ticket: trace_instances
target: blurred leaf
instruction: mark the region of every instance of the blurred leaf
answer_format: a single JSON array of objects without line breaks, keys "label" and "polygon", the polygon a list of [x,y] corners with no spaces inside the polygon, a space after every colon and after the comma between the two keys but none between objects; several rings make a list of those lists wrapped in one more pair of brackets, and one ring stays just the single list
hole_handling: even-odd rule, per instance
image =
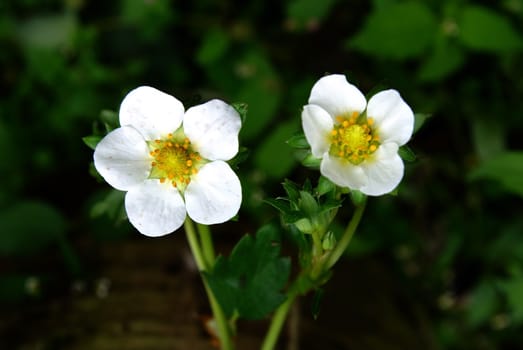
[{"label": "blurred leaf", "polygon": [[481,164],[469,173],[468,178],[470,180],[487,179],[497,181],[507,190],[518,195],[523,196],[523,152],[513,151],[511,152],[503,152],[489,159]]},{"label": "blurred leaf", "polygon": [[472,49],[496,53],[516,51],[522,49],[522,39],[520,35],[513,27],[508,18],[500,15],[485,7],[470,5],[463,10],[460,22],[458,23],[459,29],[459,35],[464,45]]},{"label": "blurred leaf", "polygon": [[465,61],[464,54],[461,48],[452,44],[443,38],[439,44],[435,45],[434,49],[427,59],[424,60],[418,72],[418,79],[423,82],[438,82],[455,72],[462,66]]},{"label": "blurred leaf", "polygon": [[473,290],[468,304],[466,310],[466,318],[469,325],[473,327],[477,327],[488,322],[497,311],[499,307],[499,296],[493,284],[487,281],[482,283]]},{"label": "blurred leaf", "polygon": [[244,103],[231,103],[232,107],[237,111],[240,116],[242,123],[242,125],[246,122],[248,109],[248,105]]},{"label": "blurred leaf", "polygon": [[66,47],[71,44],[77,25],[77,18],[71,13],[67,12],[62,14],[44,15],[35,16],[19,24],[17,32],[20,42],[27,48],[36,48],[53,49]]},{"label": "blurred leaf", "polygon": [[219,29],[215,29],[207,32],[196,54],[196,59],[200,64],[205,65],[215,62],[223,56],[227,50],[229,46],[229,37],[226,33]]},{"label": "blurred leaf", "polygon": [[65,234],[66,226],[66,221],[62,214],[54,208],[46,203],[34,201],[25,201],[17,203],[0,213],[0,254],[11,255],[18,255],[31,254],[45,247],[49,244],[58,240],[60,236]]},{"label": "blurred leaf", "polygon": [[287,175],[293,168],[296,163],[296,160],[293,155],[293,150],[286,145],[286,142],[295,131],[297,127],[295,121],[289,121],[291,122],[281,123],[273,130],[271,134],[264,138],[262,144],[258,146],[256,155],[254,159],[256,166],[269,176],[275,178],[281,178]]},{"label": "blurred leaf", "polygon": [[471,120],[472,124],[472,130],[474,141],[475,150],[480,160],[485,161],[504,151],[506,146],[505,143],[505,123],[497,122],[499,123],[493,123],[491,118],[487,117],[476,117]]},{"label": "blurred leaf", "polygon": [[212,272],[205,275],[209,284],[228,318],[238,311],[239,316],[248,319],[261,319],[274,310],[285,300],[285,295],[280,292],[285,285],[290,273],[290,260],[279,256],[280,252],[280,234],[274,226],[263,226],[256,234],[256,238],[246,235],[237,244],[228,258],[220,256],[217,260]]},{"label": "blurred leaf", "polygon": [[309,25],[313,24],[320,21],[327,15],[334,4],[335,4],[336,0],[325,0],[321,1],[311,0],[291,0],[287,5],[287,17],[294,21],[299,28]]},{"label": "blurred leaf", "polygon": [[400,60],[419,56],[424,53],[432,43],[437,26],[436,19],[430,10],[425,4],[418,2],[408,1],[387,6],[382,9],[375,9],[367,18],[362,28],[354,37],[349,39],[348,46],[373,56]]},{"label": "blurred leaf", "polygon": [[510,308],[513,319],[516,322],[523,322],[523,277],[517,277],[510,280],[500,283],[500,287],[502,288],[506,295],[508,304]]},{"label": "blurred leaf", "polygon": [[415,113],[414,116],[414,123],[413,134],[417,132],[425,123],[431,116],[430,114],[419,113]]},{"label": "blurred leaf", "polygon": [[243,60],[240,61],[238,69],[245,75],[245,80],[234,100],[246,103],[249,107],[249,120],[242,128],[240,136],[246,140],[249,140],[259,135],[275,116],[275,113],[279,105],[281,94],[277,75],[265,55],[257,51],[252,51],[245,56]]}]

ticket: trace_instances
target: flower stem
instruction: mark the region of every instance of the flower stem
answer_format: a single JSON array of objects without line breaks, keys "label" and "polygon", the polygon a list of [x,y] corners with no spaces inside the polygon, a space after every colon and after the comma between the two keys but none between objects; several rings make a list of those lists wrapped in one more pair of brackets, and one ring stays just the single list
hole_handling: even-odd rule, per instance
[{"label": "flower stem", "polygon": [[336,263],[346,250],[356,230],[364,212],[366,204],[366,200],[357,206],[353,215],[343,235],[332,252],[329,255],[325,263],[324,267],[324,271],[328,270]]},{"label": "flower stem", "polygon": [[206,261],[208,267],[214,266],[215,258],[214,246],[211,235],[209,226],[197,223],[197,227],[201,242],[202,246],[203,256]]},{"label": "flower stem", "polygon": [[270,326],[268,330],[262,345],[261,350],[270,350],[274,349],[277,343],[278,338],[280,334],[290,309],[292,305],[298,294],[298,285],[299,277],[289,289],[286,300],[281,304],[275,312],[271,320]]},{"label": "flower stem", "polygon": [[[207,253],[203,252],[197,237],[194,225],[191,219],[187,217],[184,224],[185,229],[190,248],[194,257],[198,268],[201,274],[203,282],[216,324],[221,349],[226,350],[232,350],[234,347],[231,338],[231,333],[226,316],[214,295],[202,273],[211,269],[209,258],[204,255],[212,252],[212,263],[214,263],[214,250],[212,246],[212,240],[210,240],[210,232],[208,228],[203,230],[199,227],[202,240],[202,246],[207,245]],[[202,236],[202,231],[205,232]]]}]

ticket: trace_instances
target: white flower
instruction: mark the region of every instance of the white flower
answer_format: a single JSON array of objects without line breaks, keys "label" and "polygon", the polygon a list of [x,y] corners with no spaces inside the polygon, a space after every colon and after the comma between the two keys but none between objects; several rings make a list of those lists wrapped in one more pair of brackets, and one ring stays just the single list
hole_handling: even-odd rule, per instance
[{"label": "white flower", "polygon": [[404,164],[398,153],[398,148],[408,142],[413,132],[414,118],[412,110],[403,100],[396,90],[387,90],[377,93],[367,102],[363,94],[353,85],[349,83],[344,75],[328,75],[318,80],[312,88],[308,105],[304,106],[302,114],[302,126],[313,156],[321,159],[320,172],[337,185],[360,191],[366,195],[377,196],[391,192],[401,181],[404,171]]},{"label": "white flower", "polygon": [[119,114],[120,127],[107,134],[98,144],[94,153],[94,165],[103,178],[116,189],[127,192],[125,196],[125,208],[130,222],[143,234],[149,236],[161,236],[177,230],[183,223],[187,215],[200,224],[215,224],[225,222],[237,214],[242,200],[241,184],[237,176],[226,162],[238,153],[238,134],[241,127],[241,118],[232,106],[216,99],[190,108],[185,112],[183,104],[174,97],[148,86],[141,86],[130,92],[121,103]]}]

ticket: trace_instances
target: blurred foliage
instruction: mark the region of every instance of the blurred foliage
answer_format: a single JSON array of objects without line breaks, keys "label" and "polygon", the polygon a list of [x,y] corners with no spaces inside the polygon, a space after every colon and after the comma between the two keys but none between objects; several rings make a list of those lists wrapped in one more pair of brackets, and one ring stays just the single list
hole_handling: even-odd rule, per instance
[{"label": "blurred foliage", "polygon": [[[278,214],[262,200],[279,195],[284,177],[299,181],[318,174],[298,165],[299,155],[285,143],[300,131],[300,109],[306,102],[313,83],[325,73],[343,73],[366,94],[388,87],[398,89],[414,111],[431,115],[409,144],[417,161],[407,164],[405,178],[396,196],[371,200],[363,224],[350,247],[348,257],[371,256],[388,261],[397,278],[404,281],[406,293],[427,312],[437,347],[447,349],[483,349],[518,348],[523,324],[523,171],[522,167],[523,95],[523,1],[416,0],[362,0],[212,1],[126,0],[102,2],[74,0],[5,0],[0,3],[0,257],[0,296],[4,303],[42,298],[54,291],[47,272],[37,261],[58,254],[57,273],[68,271],[70,280],[91,273],[81,268],[86,253],[79,248],[86,242],[136,238],[138,234],[122,219],[121,194],[111,191],[89,168],[93,152],[81,139],[89,134],[102,135],[114,126],[114,115],[124,94],[143,83],[175,95],[188,107],[214,97],[248,105],[247,118],[240,135],[249,157],[238,166],[245,197],[239,221],[251,232]],[[13,263],[35,261],[32,268],[17,269]]]}]

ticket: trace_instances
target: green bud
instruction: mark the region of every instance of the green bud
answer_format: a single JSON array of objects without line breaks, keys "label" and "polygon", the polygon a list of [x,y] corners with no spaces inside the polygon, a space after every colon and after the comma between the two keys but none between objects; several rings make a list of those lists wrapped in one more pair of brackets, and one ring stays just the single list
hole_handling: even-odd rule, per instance
[{"label": "green bud", "polygon": [[325,250],[332,250],[335,246],[337,242],[336,238],[333,232],[332,231],[328,231],[323,238],[322,243],[322,248]]},{"label": "green bud", "polygon": [[295,222],[294,223],[294,224],[301,232],[309,234],[313,234],[311,233],[314,232],[314,227],[310,220],[306,218],[302,218]]}]

